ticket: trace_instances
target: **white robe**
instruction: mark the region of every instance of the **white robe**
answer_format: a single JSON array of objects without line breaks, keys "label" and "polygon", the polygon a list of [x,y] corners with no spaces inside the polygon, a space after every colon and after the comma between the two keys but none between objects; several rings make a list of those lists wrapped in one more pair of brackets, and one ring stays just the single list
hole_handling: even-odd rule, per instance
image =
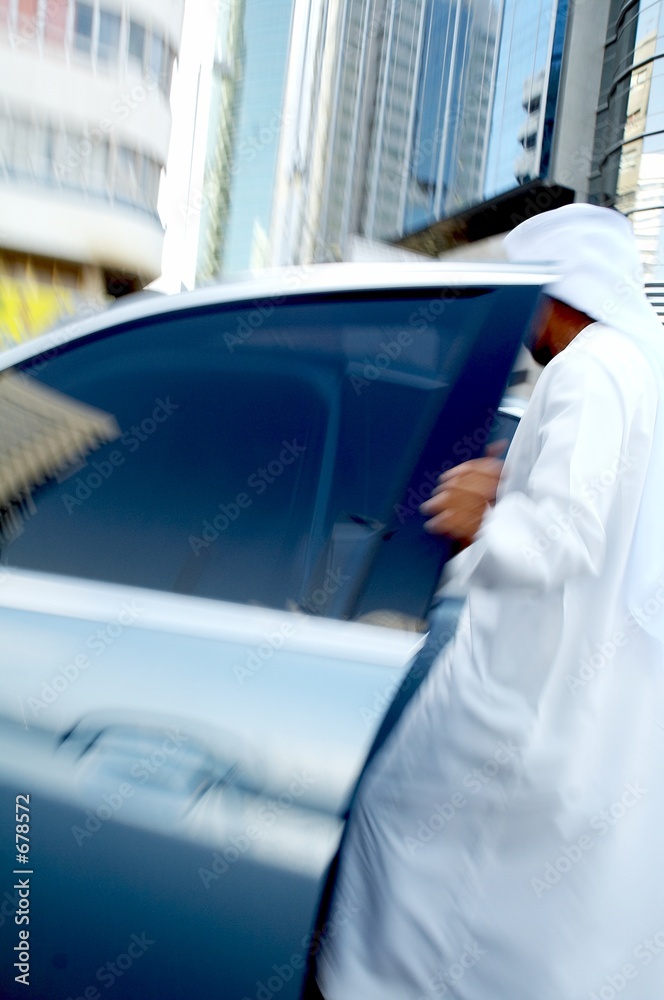
[{"label": "white robe", "polygon": [[351,819],[317,975],[326,1000],[614,1000],[664,1000],[664,649],[657,635],[664,620],[664,551],[660,552],[661,576],[642,607],[629,611],[624,580],[649,461],[664,463],[664,455],[651,455],[659,392],[658,380],[642,352],[625,333],[594,323],[545,368],[507,456],[496,505],[486,516],[476,541],[456,559],[455,582],[466,585],[469,596],[455,639],[440,656],[368,772]]}]

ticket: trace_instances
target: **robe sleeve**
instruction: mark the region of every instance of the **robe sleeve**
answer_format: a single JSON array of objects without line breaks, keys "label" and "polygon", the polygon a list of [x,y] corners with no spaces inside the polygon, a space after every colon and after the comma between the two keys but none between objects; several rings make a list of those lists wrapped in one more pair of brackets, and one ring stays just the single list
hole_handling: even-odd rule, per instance
[{"label": "robe sleeve", "polygon": [[599,358],[580,349],[554,359],[540,378],[540,422],[536,457],[521,455],[518,433],[509,459],[516,463],[529,460],[531,467],[524,490],[510,491],[508,478],[505,491],[485,517],[475,542],[455,560],[454,585],[490,588],[524,588],[538,593],[560,587],[566,579],[582,574],[600,575],[607,545],[607,525],[620,490],[621,476],[635,459],[624,450],[634,409],[638,404],[638,389],[633,384],[621,385],[615,373]]}]

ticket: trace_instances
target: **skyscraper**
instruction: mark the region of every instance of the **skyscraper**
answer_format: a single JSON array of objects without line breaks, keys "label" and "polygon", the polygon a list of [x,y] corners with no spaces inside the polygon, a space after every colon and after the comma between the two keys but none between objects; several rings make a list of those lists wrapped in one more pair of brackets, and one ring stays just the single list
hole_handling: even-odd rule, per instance
[{"label": "skyscraper", "polygon": [[223,263],[231,204],[232,184],[234,173],[234,155],[235,127],[239,116],[245,58],[244,35],[244,13],[246,0],[239,0],[218,8],[210,103],[210,113],[207,132],[207,146],[201,205],[201,221],[199,231],[199,247],[196,278],[198,282],[210,281],[221,272]]},{"label": "skyscraper", "polygon": [[496,62],[496,45],[500,11],[500,3],[471,0],[455,3],[427,0],[419,66],[415,126],[409,150],[409,188],[405,214],[398,221],[398,236],[477,201],[482,195],[487,149],[489,113],[491,109]]},{"label": "skyscraper", "polygon": [[569,0],[504,0],[492,108],[489,127],[487,164],[482,197],[487,199],[546,174],[549,166],[564,44],[569,12]]},{"label": "skyscraper", "polygon": [[218,80],[214,87],[209,121],[204,125],[210,137],[199,241],[198,280],[209,280],[218,275],[271,264],[273,256],[271,222],[277,180],[277,166],[284,116],[284,97],[291,49],[294,6],[298,0],[224,0],[219,9],[218,46],[215,69]]},{"label": "skyscraper", "polygon": [[664,279],[664,64],[664,1],[656,0],[647,3],[630,3],[625,0],[611,0],[603,79],[599,100],[591,192],[594,201],[617,208],[630,218],[639,242],[647,280],[660,286]]},{"label": "skyscraper", "polygon": [[491,98],[500,3],[484,0],[351,0],[346,4],[339,55],[336,110],[330,129],[324,204],[319,223],[323,250],[320,260],[343,256],[350,237],[357,233],[372,239],[389,240],[481,196],[486,147],[486,127]]},{"label": "skyscraper", "polygon": [[[224,234],[216,234],[216,247],[225,246],[221,268],[228,271],[258,263],[275,264],[344,259],[355,236],[391,242],[546,174],[552,153],[553,131],[568,14],[568,0],[335,0],[290,0],[277,10],[266,0],[244,0],[242,97],[231,129],[233,168],[229,217]],[[260,39],[269,18],[270,52]],[[209,228],[201,237],[210,247]],[[242,0],[227,0],[238,8]]]},{"label": "skyscraper", "polygon": [[[207,218],[202,220],[199,271],[215,256],[219,273],[255,265],[337,259],[344,256],[349,238],[356,234],[381,239],[398,237],[414,220],[427,219],[481,195],[500,3],[495,0],[294,0],[277,9],[266,0],[227,0],[231,10],[241,11],[242,30],[226,42],[220,64],[233,65],[242,49],[241,95],[228,124],[218,118],[220,101],[213,107],[214,131],[231,137],[232,179],[229,186],[219,185],[217,203],[230,191],[230,213],[222,234]],[[209,213],[219,219],[223,215],[218,206]]]}]

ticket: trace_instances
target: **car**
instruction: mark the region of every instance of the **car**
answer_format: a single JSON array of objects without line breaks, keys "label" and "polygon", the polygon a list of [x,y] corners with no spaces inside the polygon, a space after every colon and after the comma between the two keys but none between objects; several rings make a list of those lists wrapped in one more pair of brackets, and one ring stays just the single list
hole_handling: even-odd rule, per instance
[{"label": "car", "polygon": [[176,998],[259,1000],[299,997],[323,888],[358,777],[441,645],[436,592],[451,546],[425,532],[418,508],[445,469],[483,453],[487,441],[511,435],[520,404],[498,408],[544,285],[556,279],[553,270],[505,265],[418,263],[300,268],[174,296],[142,299],[69,325],[0,355],[0,636],[0,831],[5,848],[0,895],[0,946],[4,997],[69,998]]}]

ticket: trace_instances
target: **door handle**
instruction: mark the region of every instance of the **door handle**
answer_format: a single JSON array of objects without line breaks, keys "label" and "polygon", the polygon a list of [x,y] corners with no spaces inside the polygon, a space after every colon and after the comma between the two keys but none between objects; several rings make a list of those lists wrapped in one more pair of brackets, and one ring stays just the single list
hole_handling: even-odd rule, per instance
[{"label": "door handle", "polygon": [[60,749],[73,755],[80,784],[86,791],[86,797],[113,793],[126,786],[136,790],[144,789],[144,796],[175,799],[179,802],[181,813],[186,812],[201,798],[213,789],[234,798],[247,791],[257,795],[260,789],[255,769],[249,769],[246,750],[241,739],[234,740],[232,734],[225,733],[227,746],[222,753],[209,749],[185,724],[162,719],[147,719],[141,713],[136,719],[112,720],[88,716],[81,720],[60,738]]}]

